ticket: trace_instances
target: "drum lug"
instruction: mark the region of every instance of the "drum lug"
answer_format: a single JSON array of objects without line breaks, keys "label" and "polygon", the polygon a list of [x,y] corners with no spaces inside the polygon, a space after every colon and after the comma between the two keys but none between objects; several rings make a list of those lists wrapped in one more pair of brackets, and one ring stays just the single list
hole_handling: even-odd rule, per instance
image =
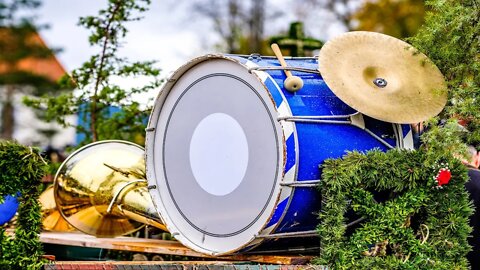
[{"label": "drum lug", "polygon": [[351,122],[352,125],[357,127],[363,130],[365,130],[365,122],[362,114],[361,113],[357,113],[350,116]]},{"label": "drum lug", "polygon": [[145,131],[147,132],[151,132],[155,131],[155,128],[153,127],[149,127],[151,128],[146,128]]},{"label": "drum lug", "polygon": [[248,60],[255,62],[261,61],[262,59],[261,55],[258,53],[253,53],[249,55]]}]

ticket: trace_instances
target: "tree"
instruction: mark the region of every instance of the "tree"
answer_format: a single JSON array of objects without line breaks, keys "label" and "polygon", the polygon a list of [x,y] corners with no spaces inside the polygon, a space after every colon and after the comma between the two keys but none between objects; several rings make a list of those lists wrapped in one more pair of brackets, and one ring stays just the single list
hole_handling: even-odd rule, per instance
[{"label": "tree", "polygon": [[299,4],[304,6],[302,9],[304,13],[318,12],[318,10],[323,10],[333,15],[334,19],[342,23],[348,31],[356,30],[371,31],[379,32],[399,38],[409,37],[414,35],[423,22],[424,14],[424,0],[327,0],[302,0]]},{"label": "tree", "polygon": [[53,59],[53,51],[46,47],[37,34],[38,27],[34,23],[33,19],[29,17],[17,15],[23,11],[38,8],[42,2],[35,0],[12,0],[0,2],[0,85],[3,85],[2,106],[1,137],[5,139],[11,139],[15,123],[13,112],[14,108],[13,99],[15,93],[20,92],[37,95],[54,90],[58,88],[55,79],[47,74],[43,74],[29,68],[29,61],[47,61]]},{"label": "tree", "polygon": [[336,20],[340,22],[349,30],[355,29],[352,23],[352,19],[353,15],[359,7],[364,1],[362,0],[301,0],[298,4],[307,6],[307,8],[303,8],[304,12],[318,12],[318,10],[325,10],[332,14]]},{"label": "tree", "polygon": [[445,76],[449,90],[447,105],[439,118],[450,119],[447,125],[436,125],[440,122],[438,118],[430,122],[430,131],[426,133],[423,139],[432,146],[448,150],[455,147],[455,143],[459,143],[457,121],[461,122],[468,132],[463,132],[463,141],[480,149],[480,63],[479,59],[480,43],[480,2],[476,0],[450,1],[431,0],[426,2],[432,11],[427,13],[425,23],[416,36],[410,40],[416,48],[427,54],[432,61],[436,64]]},{"label": "tree", "polygon": [[[323,240],[320,263],[330,263],[335,268],[431,269],[467,269],[468,265],[465,256],[469,250],[467,235],[471,232],[468,223],[472,209],[465,188],[465,183],[469,180],[466,173],[466,168],[458,159],[465,142],[480,148],[480,60],[480,2],[476,0],[450,1],[438,0],[430,0],[425,2],[429,11],[425,19],[425,23],[414,37],[408,39],[419,51],[424,52],[438,67],[445,76],[449,91],[447,105],[441,114],[428,122],[428,128],[422,137],[423,145],[418,151],[405,151],[396,158],[392,158],[397,149],[378,155],[373,152],[368,153],[364,156],[351,152],[341,160],[329,160],[323,168],[322,199],[324,203],[322,207],[320,233]],[[405,223],[399,223],[401,228],[393,231],[386,237],[378,235],[393,227],[389,221],[382,220],[376,224],[365,224],[358,229],[358,238],[354,233],[347,239],[344,234],[347,226],[343,215],[348,206],[355,211],[362,210],[362,217],[378,211],[380,217],[390,219],[429,196],[434,195]],[[418,193],[411,197],[411,203],[403,201],[401,206],[392,211],[382,207],[393,201],[386,202],[379,208],[377,203],[371,203],[373,197],[366,194],[370,176],[376,192],[381,191],[386,183],[391,182],[395,187],[394,191],[399,192],[398,185],[411,184],[415,178],[424,179],[406,191],[398,193],[396,200],[409,192]],[[414,228],[411,224],[416,224],[417,234],[409,240],[395,241],[389,250],[384,246],[394,241],[381,242],[376,240],[403,234],[402,230],[409,227]],[[445,165],[450,179],[450,168],[452,182],[443,189],[424,184],[440,180],[441,171],[445,172]],[[359,250],[369,248],[368,243],[374,248],[360,255]],[[356,179],[359,184],[357,191],[350,186]],[[421,229],[423,225],[429,228],[429,234],[425,234]],[[387,223],[389,229],[378,229]],[[421,222],[414,222],[414,218],[421,218]],[[367,166],[375,165],[370,168],[363,167],[362,162]],[[417,161],[413,154],[422,158]],[[398,256],[389,258],[390,253]],[[383,166],[388,172],[381,172]],[[409,179],[404,182],[397,179]],[[368,200],[358,201],[362,197]],[[418,239],[422,239],[419,246]],[[432,217],[441,213],[438,217]],[[392,175],[396,176],[389,180]]]},{"label": "tree", "polygon": [[411,37],[416,34],[416,33],[424,21],[425,7],[424,0],[377,0],[375,1],[366,1],[359,10],[352,14],[352,20],[355,25],[354,29],[359,30],[380,32],[389,35],[399,38]]},{"label": "tree", "polygon": [[[264,33],[266,19],[267,19],[266,0],[254,0],[248,1],[230,0],[226,1],[212,0],[197,0],[192,6],[194,11],[212,21],[213,25],[213,29],[220,37],[224,44],[220,44],[225,52],[230,53],[244,54],[257,53],[263,54],[268,52],[269,45]],[[277,12],[274,16],[278,16]]]},{"label": "tree", "polygon": [[298,57],[302,57],[306,56],[306,51],[311,51],[319,49],[323,46],[322,42],[313,38],[307,37],[305,36],[303,28],[303,23],[299,22],[293,22],[290,26],[288,36],[274,36],[270,38],[271,43],[276,43],[282,48],[288,49],[291,56]]},{"label": "tree", "polygon": [[[38,109],[46,108],[45,117],[47,121],[56,121],[65,126],[69,125],[66,121],[66,116],[76,114],[80,117],[84,125],[76,125],[77,131],[85,136],[83,143],[107,139],[117,139],[132,140],[143,144],[144,132],[149,114],[149,107],[143,108],[139,102],[134,100],[133,95],[144,94],[150,90],[158,87],[162,81],[159,77],[160,71],[154,67],[152,61],[130,62],[126,59],[118,56],[118,51],[127,32],[126,23],[142,19],[138,15],[147,10],[150,0],[109,0],[107,8],[99,11],[97,16],[89,16],[80,18],[80,24],[91,31],[89,38],[90,45],[98,48],[98,53],[94,55],[79,68],[73,71],[70,77],[64,77],[62,84],[66,86],[74,86],[78,89],[77,93],[64,93],[56,97],[47,97],[37,100],[26,100],[27,104]],[[126,89],[114,82],[120,78],[139,79],[146,82],[139,86]]]}]

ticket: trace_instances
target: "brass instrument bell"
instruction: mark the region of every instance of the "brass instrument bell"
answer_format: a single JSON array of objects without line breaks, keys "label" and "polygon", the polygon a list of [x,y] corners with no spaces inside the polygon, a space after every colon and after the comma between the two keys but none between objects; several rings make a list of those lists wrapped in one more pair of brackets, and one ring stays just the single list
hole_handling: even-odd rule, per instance
[{"label": "brass instrument bell", "polygon": [[89,144],[72,153],[63,163],[56,174],[54,182],[54,189],[56,205],[62,216],[74,227],[82,232],[100,237],[109,237],[128,234],[136,231],[146,224],[166,230],[155,208],[147,189],[147,184],[145,174],[145,167],[144,148],[130,142],[115,140],[108,140]]},{"label": "brass instrument bell", "polygon": [[71,231],[75,229],[66,221],[58,210],[55,201],[53,184],[46,188],[39,197],[39,201],[41,206],[42,216],[42,221],[43,229],[47,231]]}]

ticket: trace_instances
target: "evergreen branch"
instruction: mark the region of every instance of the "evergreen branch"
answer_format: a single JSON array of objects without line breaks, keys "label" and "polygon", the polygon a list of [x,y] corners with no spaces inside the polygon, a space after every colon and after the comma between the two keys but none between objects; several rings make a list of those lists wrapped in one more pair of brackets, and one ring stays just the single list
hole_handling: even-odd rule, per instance
[{"label": "evergreen branch", "polygon": [[97,77],[95,82],[94,91],[92,98],[91,109],[92,113],[89,115],[91,116],[90,121],[90,127],[92,134],[92,140],[95,142],[98,138],[96,127],[96,115],[98,98],[97,97],[99,86],[102,79],[103,70],[106,57],[106,52],[110,38],[111,25],[114,21],[116,15],[118,11],[122,5],[122,1],[117,1],[114,6],[113,10],[109,15],[108,23],[104,29],[105,37],[104,35],[104,40],[102,48],[102,51],[100,55],[100,63],[98,68]]}]

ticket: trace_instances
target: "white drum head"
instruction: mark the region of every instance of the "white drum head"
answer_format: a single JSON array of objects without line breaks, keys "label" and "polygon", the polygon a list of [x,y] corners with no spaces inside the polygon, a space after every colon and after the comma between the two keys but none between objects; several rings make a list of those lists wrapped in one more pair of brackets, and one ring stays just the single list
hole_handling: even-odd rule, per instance
[{"label": "white drum head", "polygon": [[276,108],[269,93],[258,77],[248,72],[246,68],[233,60],[223,57],[210,55],[195,60],[180,69],[173,77],[175,83],[167,83],[158,97],[150,119],[146,145],[147,177],[150,185],[157,186],[150,192],[158,210],[170,232],[185,245],[195,250],[214,255],[227,254],[243,248],[249,244],[269,220],[278,200],[284,164],[284,145],[281,127],[277,119]]}]

